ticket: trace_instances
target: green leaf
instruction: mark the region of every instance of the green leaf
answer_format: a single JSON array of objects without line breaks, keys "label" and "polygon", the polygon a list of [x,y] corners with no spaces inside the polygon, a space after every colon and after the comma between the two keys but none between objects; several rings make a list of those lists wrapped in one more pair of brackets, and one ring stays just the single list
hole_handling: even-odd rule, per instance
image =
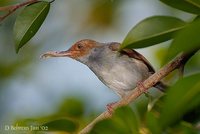
[{"label": "green leaf", "polygon": [[111,119],[107,119],[99,122],[93,127],[90,133],[91,134],[102,134],[103,131],[103,134],[137,134],[139,133],[139,128],[138,121],[135,114],[130,107],[121,107],[117,109],[116,109],[115,113],[114,113],[112,118]]},{"label": "green leaf", "polygon": [[62,115],[75,118],[79,118],[83,115],[84,111],[84,106],[82,102],[80,102],[82,101],[74,98],[69,98],[66,100],[64,100],[59,109],[59,110],[58,114],[61,115]]},{"label": "green leaf", "polygon": [[200,20],[197,20],[186,27],[181,31],[177,34],[169,48],[166,59],[165,60],[166,62],[173,58],[178,54],[181,52],[191,52],[200,48],[200,37],[199,39],[200,31]]},{"label": "green leaf", "polygon": [[196,127],[191,124],[187,122],[182,121],[176,128],[177,130],[178,128],[178,133],[176,129],[175,132],[175,133],[182,134],[198,134],[198,129],[194,128]]},{"label": "green leaf", "polygon": [[200,15],[196,16],[193,20],[193,21],[197,21],[200,20]]},{"label": "green leaf", "polygon": [[172,125],[176,122],[180,120],[183,116],[185,114],[195,108],[199,106],[200,106],[200,74],[194,74],[196,75],[189,76],[178,81],[174,86],[169,89],[168,90],[167,94],[164,99],[163,109],[162,110],[160,116],[159,122],[163,129],[165,129],[167,126]]},{"label": "green leaf", "polygon": [[200,2],[197,0],[159,0],[166,4],[170,6],[184,11],[195,14],[200,14],[200,4],[199,6]]},{"label": "green leaf", "polygon": [[148,112],[146,116],[146,120],[148,129],[150,130],[152,134],[161,134],[162,130],[161,132],[161,127],[159,125],[158,119],[157,119],[153,113],[154,112]]},{"label": "green leaf", "polygon": [[186,1],[195,6],[199,8],[200,8],[200,1],[198,0],[186,0]]},{"label": "green leaf", "polygon": [[185,26],[185,22],[179,19],[174,17],[164,16],[152,16],[154,17],[147,18],[140,22],[134,27],[131,30],[125,38],[121,46],[121,49],[126,48],[141,48],[151,46],[168,40],[172,38],[173,34],[177,31],[181,29]]},{"label": "green leaf", "polygon": [[107,120],[103,120],[99,122],[97,122],[90,132],[89,134],[102,134],[103,131],[103,134],[122,134],[124,133],[124,129],[119,127],[118,126],[116,123],[115,125],[111,119],[105,119]]},{"label": "green leaf", "polygon": [[50,7],[50,3],[48,2],[38,2],[33,4],[32,4],[25,7],[23,10],[18,16],[15,23],[14,28],[14,36],[16,52],[18,52],[20,48],[26,44],[36,33],[39,29],[46,17],[49,11]]},{"label": "green leaf", "polygon": [[40,129],[42,127],[46,127],[46,130],[51,131],[61,131],[72,132],[76,131],[78,127],[77,124],[70,120],[66,119],[60,119],[58,120],[54,120],[46,123],[42,125],[41,125]]},{"label": "green leaf", "polygon": [[138,120],[135,114],[130,107],[126,106],[122,106],[124,107],[121,107],[117,109],[116,110],[114,114],[112,119],[114,123],[120,125],[117,127],[124,128],[127,132],[125,133],[129,133],[138,134],[139,132],[139,125]]}]

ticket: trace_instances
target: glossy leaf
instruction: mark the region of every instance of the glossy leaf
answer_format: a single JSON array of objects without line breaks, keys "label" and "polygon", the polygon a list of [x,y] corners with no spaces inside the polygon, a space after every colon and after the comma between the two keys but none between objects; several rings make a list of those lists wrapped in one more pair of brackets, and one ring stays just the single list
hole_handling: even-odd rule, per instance
[{"label": "glossy leaf", "polygon": [[154,17],[147,18],[140,22],[134,27],[131,30],[125,38],[121,46],[121,49],[126,48],[141,48],[151,46],[168,40],[172,38],[173,34],[177,31],[181,29],[185,26],[185,22],[179,19],[174,17],[164,16],[152,16]]},{"label": "glossy leaf", "polygon": [[199,39],[200,31],[200,20],[197,20],[186,27],[181,31],[177,35],[174,39],[168,51],[167,56],[165,61],[167,61],[173,58],[178,54],[181,52],[189,52],[193,51],[197,49],[200,49],[200,37]]},{"label": "glossy leaf", "polygon": [[15,23],[14,28],[14,34],[15,44],[16,52],[18,52],[20,48],[26,44],[36,33],[39,29],[46,17],[49,11],[50,7],[50,3],[48,2],[39,2],[32,4],[25,7],[23,10],[18,16]]},{"label": "glossy leaf", "polygon": [[184,11],[195,14],[200,14],[200,7],[199,3],[200,4],[198,0],[159,0],[166,4],[170,6]]},{"label": "glossy leaf", "polygon": [[54,120],[46,123],[40,126],[43,127],[47,127],[45,128],[49,131],[61,131],[72,132],[76,131],[78,127],[77,128],[77,124],[70,120],[66,119],[61,119],[57,120]]},{"label": "glossy leaf", "polygon": [[162,110],[160,115],[160,119],[159,122],[162,127],[162,128],[166,128],[167,126],[171,125],[176,122],[183,117],[183,115],[196,107],[200,106],[200,74],[194,74],[196,75],[189,76],[178,81],[174,86],[169,89],[168,90],[166,97],[164,98],[164,102]]}]

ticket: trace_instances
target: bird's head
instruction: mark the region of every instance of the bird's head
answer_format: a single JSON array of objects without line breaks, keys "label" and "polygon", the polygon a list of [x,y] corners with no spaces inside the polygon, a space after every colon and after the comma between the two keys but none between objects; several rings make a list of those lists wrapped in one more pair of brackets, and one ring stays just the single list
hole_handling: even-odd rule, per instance
[{"label": "bird's head", "polygon": [[61,52],[53,51],[48,52],[44,53],[41,57],[43,58],[54,57],[69,57],[73,59],[81,61],[82,60],[90,55],[92,49],[97,48],[101,46],[100,43],[97,42],[93,40],[85,39],[80,41],[79,41],[75,43],[72,47],[65,51],[59,51]]}]

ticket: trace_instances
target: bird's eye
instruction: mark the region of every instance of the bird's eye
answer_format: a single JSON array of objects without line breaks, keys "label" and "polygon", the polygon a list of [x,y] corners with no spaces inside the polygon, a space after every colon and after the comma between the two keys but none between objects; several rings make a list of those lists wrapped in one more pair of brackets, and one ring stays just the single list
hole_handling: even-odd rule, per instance
[{"label": "bird's eye", "polygon": [[83,47],[83,45],[81,44],[77,44],[77,48],[80,49],[84,48]]}]

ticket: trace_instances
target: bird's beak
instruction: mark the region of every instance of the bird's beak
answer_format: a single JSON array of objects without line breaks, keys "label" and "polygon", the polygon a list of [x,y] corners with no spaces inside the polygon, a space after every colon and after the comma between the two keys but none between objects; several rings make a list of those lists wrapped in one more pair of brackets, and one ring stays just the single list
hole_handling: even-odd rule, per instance
[{"label": "bird's beak", "polygon": [[47,52],[42,55],[41,54],[41,58],[45,58],[54,57],[71,57],[73,55],[73,51],[68,50],[66,51],[61,51],[59,52],[55,51],[51,51]]}]

